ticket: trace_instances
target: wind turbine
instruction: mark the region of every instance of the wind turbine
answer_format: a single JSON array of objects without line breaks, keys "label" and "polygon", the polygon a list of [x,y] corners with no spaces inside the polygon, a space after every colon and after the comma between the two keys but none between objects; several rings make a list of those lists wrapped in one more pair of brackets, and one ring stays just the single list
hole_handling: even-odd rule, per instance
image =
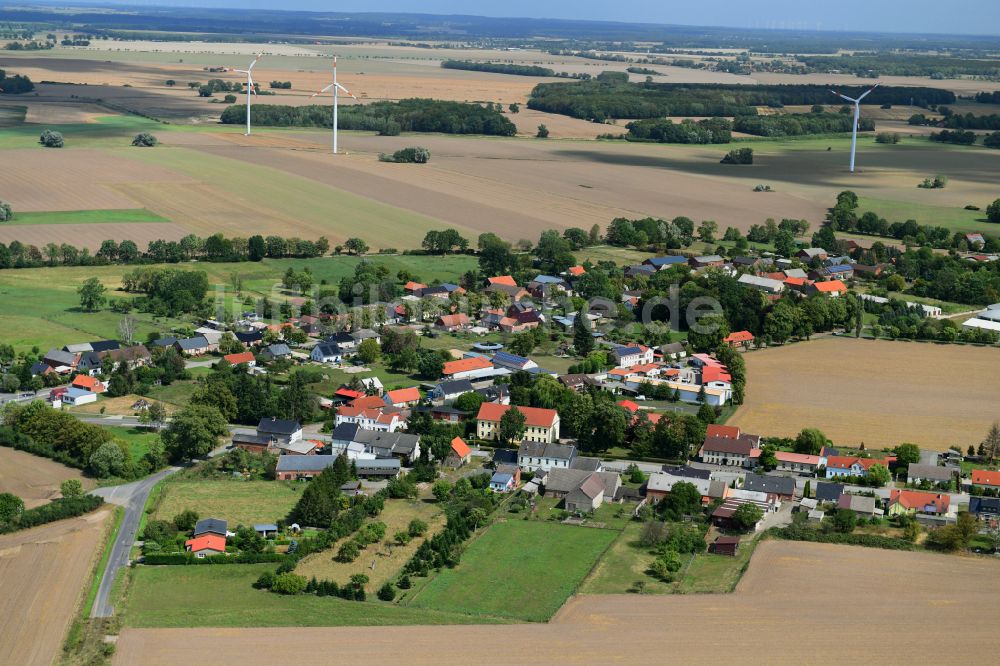
[{"label": "wind turbine", "polygon": [[332,100],[332,148],[333,154],[338,154],[338,113],[339,93],[342,91],[357,101],[356,96],[337,81],[337,56],[333,57],[333,82],[315,93],[310,97],[315,97],[327,92],[332,89],[333,93]]},{"label": "wind turbine", "polygon": [[247,82],[246,135],[249,136],[251,132],[250,120],[251,100],[251,94],[256,95],[254,84],[252,77],[252,69],[261,58],[263,54],[259,53],[249,65],[247,70],[234,69],[230,71],[246,74]]},{"label": "wind turbine", "polygon": [[852,174],[855,170],[855,159],[857,135],[860,117],[860,102],[876,88],[881,84],[877,83],[856,99],[848,97],[833,90],[829,91],[845,100],[854,104],[854,119],[852,127],[851,155],[850,158],[850,171]]}]

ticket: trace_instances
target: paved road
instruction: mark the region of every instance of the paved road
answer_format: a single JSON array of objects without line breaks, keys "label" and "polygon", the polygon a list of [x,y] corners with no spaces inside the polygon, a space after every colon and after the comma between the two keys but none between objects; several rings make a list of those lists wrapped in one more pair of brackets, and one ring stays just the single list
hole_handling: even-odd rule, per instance
[{"label": "paved road", "polygon": [[96,489],[91,493],[104,498],[107,502],[123,506],[125,511],[121,526],[102,576],[96,598],[91,613],[91,617],[111,617],[115,610],[109,601],[110,592],[118,571],[128,565],[130,551],[136,539],[145,503],[152,489],[160,480],[173,473],[179,471],[179,467],[171,467],[138,481],[118,486],[105,487]]}]

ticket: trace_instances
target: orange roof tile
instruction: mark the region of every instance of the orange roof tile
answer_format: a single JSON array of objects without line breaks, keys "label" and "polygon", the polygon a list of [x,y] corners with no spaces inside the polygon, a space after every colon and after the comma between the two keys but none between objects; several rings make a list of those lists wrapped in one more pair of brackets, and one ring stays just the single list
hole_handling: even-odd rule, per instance
[{"label": "orange roof tile", "polygon": [[616,403],[617,405],[622,407],[630,412],[635,413],[637,412],[639,408],[638,404],[633,401],[629,400],[621,400]]},{"label": "orange roof tile", "polygon": [[468,358],[444,363],[443,371],[443,375],[448,376],[458,373],[490,368],[494,366],[489,359],[481,357],[472,357]]},{"label": "orange roof tile", "polygon": [[225,537],[214,534],[204,534],[197,537],[190,539],[185,542],[185,547],[190,551],[194,552],[207,549],[215,550],[221,553],[225,552],[226,542]]},{"label": "orange roof tile", "polygon": [[892,489],[890,495],[890,505],[899,504],[907,509],[923,510],[928,506],[934,506],[937,512],[942,513],[946,513],[950,505],[950,497],[947,493],[939,494],[917,491]]},{"label": "orange roof tile", "polygon": [[1000,472],[994,471],[976,469],[972,471],[972,484],[980,486],[1000,486]]},{"label": "orange roof tile", "polygon": [[750,342],[754,340],[753,334],[745,330],[730,333],[723,341],[729,343],[738,342]]},{"label": "orange roof tile", "polygon": [[100,385],[100,381],[96,378],[88,375],[80,374],[73,378],[72,385],[75,387],[93,390]]},{"label": "orange roof tile", "polygon": [[231,354],[224,356],[224,359],[232,365],[238,365],[253,362],[255,358],[252,352],[246,352]]},{"label": "orange roof tile", "polygon": [[426,288],[427,285],[418,282],[412,281],[408,281],[404,286],[404,290],[410,292]]},{"label": "orange roof tile", "polygon": [[471,454],[471,449],[461,437],[455,437],[451,442],[451,450],[460,458],[464,458]]},{"label": "orange roof tile", "polygon": [[502,276],[497,276],[488,278],[487,280],[489,284],[501,284],[510,286],[514,287],[518,286],[514,278],[510,275],[504,275]]},{"label": "orange roof tile", "polygon": [[816,290],[823,293],[842,292],[847,292],[847,287],[841,280],[830,280],[832,281],[820,282],[816,282],[812,285]]},{"label": "orange roof tile", "polygon": [[[518,406],[516,407],[525,417],[525,425],[535,427],[551,428],[558,417],[557,410]],[[499,422],[504,413],[506,413],[510,406],[496,403],[482,403],[476,420]]]},{"label": "orange roof tile", "polygon": [[582,265],[574,266],[566,270],[570,275],[574,276],[578,276],[583,275],[586,271]]},{"label": "orange roof tile", "polygon": [[706,431],[706,437],[716,437],[738,439],[741,434],[740,428],[734,426],[730,426],[713,424],[708,424]]},{"label": "orange roof tile", "polygon": [[387,396],[393,405],[412,402],[421,400],[419,389],[415,387],[410,387],[387,392]]}]

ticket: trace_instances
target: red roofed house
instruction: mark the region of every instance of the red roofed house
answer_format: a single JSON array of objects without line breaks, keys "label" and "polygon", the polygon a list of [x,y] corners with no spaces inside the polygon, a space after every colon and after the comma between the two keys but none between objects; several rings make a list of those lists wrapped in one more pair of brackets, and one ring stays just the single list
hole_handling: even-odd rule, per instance
[{"label": "red roofed house", "polygon": [[577,277],[581,276],[586,273],[585,268],[581,265],[577,265],[567,269],[568,274],[573,277]]},{"label": "red roofed house", "polygon": [[731,426],[714,424],[708,424],[706,432],[706,436],[716,438],[731,438],[735,439],[740,437],[741,433],[740,428],[735,426]]},{"label": "red roofed house", "polygon": [[740,434],[736,437],[706,435],[704,442],[699,454],[703,462],[726,466],[750,467],[754,458],[759,457],[760,441],[760,435]]},{"label": "red roofed house", "polygon": [[752,333],[744,330],[731,333],[722,341],[732,347],[742,347],[747,348],[753,343],[754,337]]},{"label": "red roofed house", "polygon": [[444,315],[436,319],[434,325],[435,329],[451,332],[467,328],[471,325],[471,321],[468,316],[463,313]]},{"label": "red roofed house", "polygon": [[806,294],[820,293],[830,297],[838,297],[847,293],[847,287],[841,280],[831,280],[822,282],[815,282],[807,286],[805,290]]},{"label": "red roofed house", "polygon": [[[560,420],[557,410],[518,406],[516,408],[525,416],[525,428],[524,433],[520,441],[528,441],[544,443],[553,443],[558,441]],[[499,440],[500,419],[512,406],[493,403],[483,403],[477,415],[477,434],[480,439],[489,440]]]},{"label": "red roofed house", "polygon": [[104,393],[107,389],[106,385],[94,377],[87,375],[80,374],[75,377],[74,378],[71,384],[72,387],[81,389],[95,393]]},{"label": "red roofed house", "polygon": [[376,396],[366,396],[355,399],[349,403],[338,408],[335,420],[335,426],[344,423],[355,423],[368,430],[374,430],[386,432],[394,432],[406,425],[406,419],[401,409],[386,404],[382,397]]},{"label": "red roofed house", "polygon": [[973,486],[988,488],[1000,489],[1000,472],[994,471],[976,469],[972,471],[971,480]]},{"label": "red roofed house", "polygon": [[404,286],[404,290],[409,294],[414,294],[427,287],[427,285],[417,282],[411,280],[407,282]]},{"label": "red roofed house", "polygon": [[185,550],[192,553],[198,558],[203,558],[207,556],[217,555],[225,553],[226,543],[225,537],[216,534],[206,533],[191,539],[185,541]]},{"label": "red roofed house", "polygon": [[866,458],[862,458],[850,456],[828,456],[826,464],[826,478],[830,479],[845,476],[866,476],[869,470],[873,465],[878,464],[887,465],[888,461],[883,459]]},{"label": "red roofed house", "polygon": [[486,278],[489,285],[495,285],[500,284],[512,287],[518,286],[514,278],[510,275],[505,275],[501,276],[498,276]]},{"label": "red roofed house", "polygon": [[451,454],[458,460],[459,465],[468,463],[471,459],[471,449],[461,437],[456,437],[450,442],[451,450]]},{"label": "red roofed house", "polygon": [[418,404],[421,400],[421,396],[418,388],[414,387],[410,387],[386,392],[383,398],[386,404],[398,407],[406,407]]},{"label": "red roofed house", "polygon": [[890,494],[887,514],[891,516],[918,513],[940,515],[948,513],[950,505],[950,495],[917,491],[893,489]]},{"label": "red roofed house", "polygon": [[776,469],[783,471],[800,472],[812,473],[821,465],[822,460],[821,456],[781,451],[776,451],[775,454],[778,464]]},{"label": "red roofed house", "polygon": [[638,404],[630,400],[622,400],[615,403],[619,406],[623,408],[633,414],[637,413],[639,409]]},{"label": "red roofed house", "polygon": [[454,361],[445,362],[443,368],[443,376],[449,379],[466,379],[475,376],[479,371],[494,368],[492,361],[486,358],[477,356]]},{"label": "red roofed house", "polygon": [[249,367],[256,367],[256,361],[252,352],[247,351],[242,353],[230,354],[223,357],[226,361],[232,365],[236,365],[245,364]]}]

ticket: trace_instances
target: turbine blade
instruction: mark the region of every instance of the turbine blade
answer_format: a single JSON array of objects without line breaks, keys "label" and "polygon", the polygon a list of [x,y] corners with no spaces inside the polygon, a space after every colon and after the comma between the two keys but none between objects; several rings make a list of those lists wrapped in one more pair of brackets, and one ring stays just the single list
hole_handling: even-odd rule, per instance
[{"label": "turbine blade", "polygon": [[860,100],[864,98],[872,92],[873,92],[875,88],[880,84],[876,83],[874,86],[862,94],[858,99],[859,103],[861,101]]},{"label": "turbine blade", "polygon": [[338,84],[340,83],[336,84],[337,88],[339,89],[354,99],[357,100],[358,98],[346,88],[340,84]]},{"label": "turbine blade", "polygon": [[311,97],[315,97],[327,92],[332,88],[333,88],[333,84],[330,84],[325,87],[311,95]]},{"label": "turbine blade", "polygon": [[249,70],[252,70],[253,68],[256,64],[261,58],[263,54],[259,53],[249,66]]}]

